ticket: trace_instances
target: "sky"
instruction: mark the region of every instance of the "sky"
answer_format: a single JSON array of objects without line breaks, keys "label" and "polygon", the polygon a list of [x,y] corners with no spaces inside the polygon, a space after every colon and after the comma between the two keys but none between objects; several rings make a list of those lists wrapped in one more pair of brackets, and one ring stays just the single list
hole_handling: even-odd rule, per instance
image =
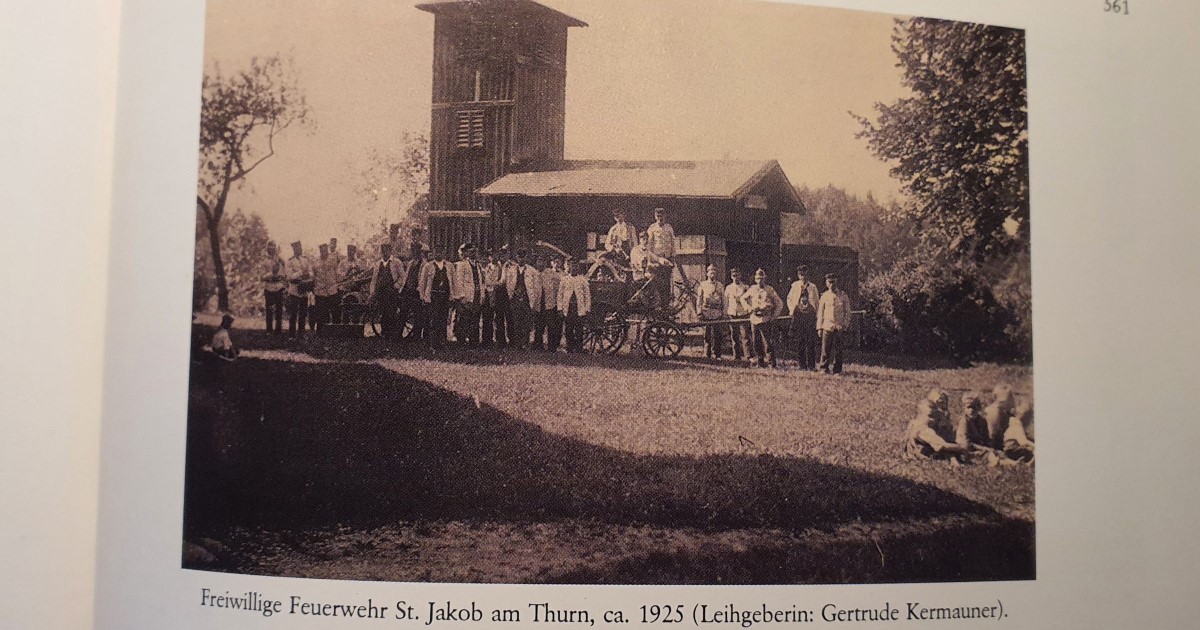
[{"label": "sky", "polygon": [[[906,95],[890,42],[893,15],[742,0],[542,0],[545,4],[590,24],[570,31],[567,77],[566,152],[567,159],[777,159],[794,184],[819,187],[831,184],[885,201],[900,194],[887,165],[870,154],[849,111],[873,118],[875,102],[889,103]],[[417,0],[209,0],[206,27],[206,68],[217,62],[226,72],[245,66],[253,56],[290,55],[316,124],[310,131],[287,129],[275,142],[276,154],[260,166],[231,197],[227,208],[260,214],[274,239],[283,244],[300,239],[311,245],[337,235],[343,243],[357,241],[373,218],[353,188],[371,150],[395,147],[405,133],[428,134],[430,121],[433,15],[416,9]]]}]

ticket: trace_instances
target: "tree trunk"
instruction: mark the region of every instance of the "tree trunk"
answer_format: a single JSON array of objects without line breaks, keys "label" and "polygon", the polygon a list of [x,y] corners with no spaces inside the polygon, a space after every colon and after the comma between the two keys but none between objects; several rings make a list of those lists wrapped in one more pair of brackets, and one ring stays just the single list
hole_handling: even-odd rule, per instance
[{"label": "tree trunk", "polygon": [[212,220],[206,219],[206,223],[209,233],[214,271],[217,283],[218,303],[218,311],[229,312],[229,299],[227,282],[221,254],[219,226],[221,220]]}]

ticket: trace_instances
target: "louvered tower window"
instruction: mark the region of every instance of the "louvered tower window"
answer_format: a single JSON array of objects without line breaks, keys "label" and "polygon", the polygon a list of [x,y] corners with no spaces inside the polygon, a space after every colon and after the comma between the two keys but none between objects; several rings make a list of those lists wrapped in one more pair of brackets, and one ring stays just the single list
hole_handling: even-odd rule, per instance
[{"label": "louvered tower window", "polygon": [[484,110],[461,110],[457,114],[456,146],[461,149],[484,147]]}]

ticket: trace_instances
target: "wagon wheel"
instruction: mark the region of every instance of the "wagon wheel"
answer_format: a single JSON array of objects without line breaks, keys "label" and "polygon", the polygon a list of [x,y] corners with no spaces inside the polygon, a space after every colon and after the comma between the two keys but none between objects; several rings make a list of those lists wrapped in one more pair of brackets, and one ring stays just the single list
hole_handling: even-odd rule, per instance
[{"label": "wagon wheel", "polygon": [[650,322],[646,327],[642,336],[642,346],[644,353],[648,356],[663,358],[677,357],[683,348],[684,338],[683,330],[672,322],[659,320]]},{"label": "wagon wheel", "polygon": [[359,292],[349,292],[341,300],[342,323],[363,325],[366,336],[378,336],[380,332],[378,311],[371,304],[367,303],[366,296]]},{"label": "wagon wheel", "polygon": [[584,340],[584,346],[587,351],[606,354],[616,354],[623,346],[628,335],[629,325],[624,316],[618,311],[606,305],[599,305],[593,313],[594,319],[585,333]]},{"label": "wagon wheel", "polygon": [[361,323],[369,329],[372,334],[377,334],[374,324],[370,323],[371,318],[369,314],[371,310],[366,303],[365,296],[359,292],[348,292],[342,298],[340,302],[341,319],[339,323],[344,324],[357,324]]},{"label": "wagon wheel", "polygon": [[682,280],[673,280],[672,285],[672,292],[673,298],[669,310],[672,315],[678,316],[686,309],[690,309],[693,313],[695,310],[695,306],[698,295],[698,283],[692,281],[681,274]]}]

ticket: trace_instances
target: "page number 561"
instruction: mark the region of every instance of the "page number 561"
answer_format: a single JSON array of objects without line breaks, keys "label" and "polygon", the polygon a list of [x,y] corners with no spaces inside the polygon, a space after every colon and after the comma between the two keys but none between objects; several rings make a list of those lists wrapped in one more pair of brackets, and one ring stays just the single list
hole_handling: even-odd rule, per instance
[{"label": "page number 561", "polygon": [[1104,0],[1104,6],[1105,12],[1117,15],[1129,15],[1129,0]]}]

